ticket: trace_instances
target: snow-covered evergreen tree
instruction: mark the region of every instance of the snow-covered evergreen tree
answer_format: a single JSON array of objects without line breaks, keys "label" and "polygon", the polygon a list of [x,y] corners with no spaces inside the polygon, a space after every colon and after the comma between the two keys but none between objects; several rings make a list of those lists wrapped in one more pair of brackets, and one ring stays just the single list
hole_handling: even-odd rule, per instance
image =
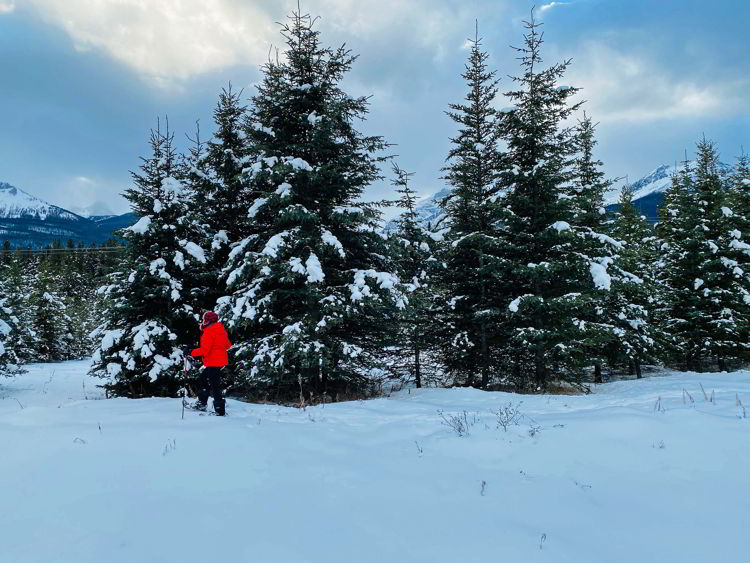
[{"label": "snow-covered evergreen tree", "polygon": [[19,363],[15,350],[17,342],[17,335],[19,330],[19,326],[18,318],[11,307],[10,290],[7,280],[8,265],[0,265],[0,376],[10,375],[16,371]]},{"label": "snow-covered evergreen tree", "polygon": [[700,248],[700,241],[696,241],[695,236],[698,220],[694,194],[693,175],[690,164],[686,159],[681,169],[673,176],[671,185],[665,193],[664,202],[660,210],[661,217],[658,227],[660,260],[657,264],[659,281],[665,292],[664,300],[657,309],[657,320],[665,335],[666,351],[670,361],[678,362],[683,368],[696,366],[686,336],[690,330],[690,312],[699,307],[699,296],[694,287],[694,280],[698,278],[697,254]]},{"label": "snow-covered evergreen tree", "polygon": [[376,206],[359,201],[365,188],[379,177],[379,153],[386,145],[380,137],[363,136],[354,125],[367,114],[368,98],[353,98],[341,89],[340,83],[356,58],[345,48],[323,48],[312,18],[296,12],[282,31],[288,47],[281,60],[268,62],[249,113],[247,134],[252,152],[245,164],[251,205],[246,212],[252,220],[240,241],[234,241],[227,268],[230,295],[222,299],[222,313],[231,328],[241,366],[249,371],[249,384],[278,398],[366,391],[381,351],[384,315],[395,303],[405,304],[382,237],[377,233],[380,214]]},{"label": "snow-covered evergreen tree", "polygon": [[67,321],[64,329],[65,333],[70,335],[70,345],[65,359],[80,359],[90,357],[93,351],[94,343],[90,335],[93,330],[99,325],[101,318],[97,316],[98,306],[95,291],[99,282],[92,271],[87,269],[87,260],[83,247],[74,248],[72,243],[55,268],[57,273],[57,290],[64,302]]},{"label": "snow-covered evergreen tree", "polygon": [[205,263],[205,252],[189,238],[193,234],[185,218],[185,203],[182,199],[182,185],[176,180],[177,166],[171,133],[156,128],[150,138],[151,154],[143,160],[140,172],[133,173],[133,186],[125,191],[125,195],[140,220],[124,232],[128,241],[127,256],[121,271],[112,275],[111,283],[99,291],[111,301],[108,317],[97,333],[101,341],[94,357],[93,374],[108,379],[107,387],[112,393],[131,397],[170,394],[179,389],[178,377],[183,357],[183,346],[194,344],[199,334],[195,316],[182,282],[186,269]]},{"label": "snow-covered evergreen tree", "polygon": [[602,161],[596,158],[594,153],[597,143],[595,135],[596,126],[591,117],[584,112],[583,119],[579,120],[575,133],[575,142],[577,153],[573,161],[573,178],[571,198],[574,225],[590,228],[597,232],[604,232],[607,228],[608,218],[604,203],[604,197],[613,182],[607,179],[602,169],[603,165]]},{"label": "snow-covered evergreen tree", "polygon": [[[737,267],[746,274],[738,279],[747,293],[742,295],[750,295],[750,157],[743,151],[738,158],[732,175],[728,179],[729,189],[728,206],[732,211],[731,223],[733,227],[731,232],[734,239],[731,243],[731,254],[729,258],[737,263]],[[745,320],[746,324],[742,327],[740,341],[745,342],[750,342],[750,303],[746,303]]]},{"label": "snow-covered evergreen tree", "polygon": [[68,329],[70,322],[63,296],[59,293],[59,286],[60,278],[54,273],[54,264],[45,263],[42,267],[34,282],[30,299],[32,306],[31,324],[33,332],[32,346],[33,350],[33,360],[39,362],[56,362],[69,359],[73,342],[72,337]]},{"label": "snow-covered evergreen tree", "polygon": [[10,260],[4,271],[4,291],[3,295],[4,307],[10,310],[12,316],[6,319],[12,330],[11,334],[6,339],[6,349],[12,349],[15,359],[20,365],[35,361],[33,322],[33,306],[31,298],[31,282],[36,279],[37,267],[37,261],[31,257],[23,257],[17,253]]},{"label": "snow-covered evergreen tree", "polygon": [[396,229],[391,235],[393,246],[392,252],[396,262],[400,279],[404,281],[408,297],[408,305],[398,313],[393,332],[393,356],[389,361],[391,371],[402,377],[413,381],[418,388],[422,387],[428,376],[436,371],[436,360],[439,353],[439,336],[443,323],[445,297],[437,285],[443,265],[436,259],[442,239],[441,235],[429,231],[419,223],[416,211],[416,195],[409,183],[412,175],[393,163],[394,185],[399,196],[399,207],[403,210],[396,222]]},{"label": "snow-covered evergreen tree", "polygon": [[734,213],[730,207],[731,200],[719,170],[719,157],[715,145],[704,138],[698,145],[695,185],[700,217],[697,231],[703,238],[701,273],[694,285],[704,298],[704,305],[696,320],[698,324],[704,325],[707,338],[703,343],[701,354],[713,359],[720,370],[727,370],[729,360],[744,357],[750,345],[742,340],[741,335],[747,323],[747,303],[750,299],[747,289],[747,277],[750,273],[742,269],[734,258],[736,245],[743,235],[734,228]]},{"label": "snow-covered evergreen tree", "polygon": [[749,298],[745,271],[736,259],[737,251],[746,247],[740,231],[735,228],[736,218],[732,208],[730,195],[723,183],[718,167],[718,154],[713,144],[705,139],[699,142],[695,172],[691,170],[686,162],[666,196],[662,222],[660,230],[664,239],[663,247],[664,285],[667,291],[666,305],[662,313],[663,329],[671,336],[675,362],[686,369],[704,369],[710,360],[721,370],[727,369],[728,361],[745,356],[747,346],[742,337],[747,321],[747,302]]},{"label": "snow-covered evergreen tree", "polygon": [[212,139],[204,144],[200,137],[200,128],[196,133],[190,152],[183,160],[180,172],[182,181],[185,185],[185,195],[190,204],[187,211],[197,242],[205,251],[206,263],[187,271],[185,283],[189,287],[194,308],[202,310],[214,310],[217,299],[224,294],[223,285],[219,280],[229,255],[229,241],[239,241],[246,229],[248,204],[245,200],[247,176],[243,172],[246,149],[246,136],[243,129],[247,111],[241,100],[241,92],[232,91],[231,85],[221,92],[214,116],[216,130]]},{"label": "snow-covered evergreen tree", "polygon": [[[579,106],[568,102],[577,89],[558,85],[570,61],[542,69],[541,48],[543,41],[538,22],[526,22],[525,44],[519,50],[523,74],[513,79],[518,88],[505,94],[515,105],[504,114],[500,127],[511,167],[503,176],[508,192],[504,199],[502,239],[504,294],[510,296],[506,305],[511,336],[509,350],[513,363],[513,375],[516,385],[543,389],[552,378],[578,378],[583,365],[589,363],[591,349],[614,332],[601,305],[602,292],[611,290],[613,253],[622,246],[619,242],[593,229],[582,210],[589,207],[596,218],[600,204],[597,194],[601,180],[596,177],[576,182],[575,161],[579,138],[565,122]],[[579,194],[587,204],[575,203]]]},{"label": "snow-covered evergreen tree", "polygon": [[488,70],[488,55],[483,49],[477,32],[462,76],[465,81],[467,93],[464,103],[450,105],[449,117],[458,125],[458,132],[452,141],[445,178],[453,189],[443,202],[448,229],[443,260],[446,266],[442,275],[442,285],[449,299],[446,313],[444,359],[448,372],[461,384],[486,386],[502,367],[498,355],[498,342],[505,310],[498,306],[497,276],[499,259],[497,238],[498,224],[498,199],[501,195],[498,180],[504,168],[503,156],[498,147],[498,113],[494,106],[498,82],[495,71]]},{"label": "snow-covered evergreen tree", "polygon": [[[588,331],[587,354],[594,366],[594,382],[602,383],[602,366],[604,362],[612,364],[625,360],[639,373],[641,362],[653,345],[646,304],[646,279],[631,268],[640,268],[641,264],[636,260],[643,241],[638,239],[643,223],[632,204],[632,190],[623,189],[620,214],[616,224],[609,218],[604,205],[604,195],[612,184],[602,170],[603,163],[594,156],[596,144],[595,125],[592,119],[584,113],[583,119],[579,120],[576,133],[577,154],[574,161],[571,200],[573,214],[572,223],[583,237],[576,246],[583,255],[593,258],[592,268],[597,269],[595,262],[605,267],[610,278],[609,289],[598,287],[590,294],[592,312],[588,316],[588,323],[597,329]],[[619,234],[627,235],[627,239],[620,239]]]},{"label": "snow-covered evergreen tree", "polygon": [[638,378],[642,378],[641,365],[654,357],[658,341],[658,331],[655,320],[654,313],[662,297],[661,287],[657,282],[655,266],[657,262],[657,240],[654,230],[645,217],[640,214],[633,202],[633,188],[626,184],[622,190],[619,202],[619,207],[613,227],[613,237],[623,243],[614,264],[620,270],[632,274],[618,279],[610,293],[614,303],[609,305],[609,310],[615,313],[612,317],[612,322],[618,328],[617,341],[612,347],[609,357],[611,362],[626,361],[630,369]]}]

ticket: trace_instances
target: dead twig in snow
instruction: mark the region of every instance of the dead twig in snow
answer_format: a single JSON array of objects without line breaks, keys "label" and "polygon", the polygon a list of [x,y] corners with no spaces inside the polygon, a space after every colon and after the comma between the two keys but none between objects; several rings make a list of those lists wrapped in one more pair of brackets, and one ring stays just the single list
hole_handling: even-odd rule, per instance
[{"label": "dead twig in snow", "polygon": [[694,402],[692,395],[683,388],[683,403],[686,404],[687,404],[686,397],[687,397],[692,405]]}]

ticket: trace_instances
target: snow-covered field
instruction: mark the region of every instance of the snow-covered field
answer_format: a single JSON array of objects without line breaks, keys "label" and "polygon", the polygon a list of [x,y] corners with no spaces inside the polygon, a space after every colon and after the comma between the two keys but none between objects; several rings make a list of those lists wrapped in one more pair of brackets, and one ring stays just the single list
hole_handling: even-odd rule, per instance
[{"label": "snow-covered field", "polygon": [[[743,418],[737,396],[750,407],[750,372],[723,374],[674,374],[644,380],[604,384],[591,396],[518,396],[464,389],[403,392],[386,399],[330,405],[303,410],[228,401],[229,418],[182,414],[179,399],[105,400],[85,373],[87,362],[32,366],[28,374],[0,382],[0,561],[4,563],[226,562],[573,562],[578,563],[719,562],[750,561],[750,418]],[[504,431],[493,412],[521,401],[522,419]],[[446,419],[465,410],[470,434],[459,436],[443,423],[439,409]],[[715,402],[706,401],[698,383],[715,396]]]}]

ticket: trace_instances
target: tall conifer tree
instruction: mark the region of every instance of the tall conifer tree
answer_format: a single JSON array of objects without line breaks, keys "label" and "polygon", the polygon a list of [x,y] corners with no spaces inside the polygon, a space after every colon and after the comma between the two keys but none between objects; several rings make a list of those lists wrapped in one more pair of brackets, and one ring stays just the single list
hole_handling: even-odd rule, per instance
[{"label": "tall conifer tree", "polygon": [[[502,239],[503,270],[501,278],[505,283],[501,291],[507,298],[508,324],[511,334],[509,352],[513,359],[513,375],[517,385],[542,390],[554,378],[578,379],[583,365],[590,361],[590,351],[613,332],[601,303],[602,293],[611,290],[613,253],[622,245],[595,229],[601,221],[599,217],[601,179],[596,176],[589,178],[576,175],[575,158],[580,137],[565,122],[579,106],[568,101],[578,90],[557,84],[565,73],[570,61],[543,68],[541,54],[543,36],[533,18],[526,25],[525,45],[518,49],[523,74],[513,79],[518,88],[505,94],[516,106],[504,114],[500,129],[507,148],[510,167],[502,179],[507,192],[504,202]],[[596,163],[590,158],[586,168],[596,171]],[[587,213],[596,219],[586,219]]]},{"label": "tall conifer tree", "polygon": [[11,307],[10,290],[10,285],[7,281],[7,277],[8,265],[0,265],[0,376],[9,375],[19,363],[15,350],[17,341],[17,336],[19,328],[18,318]]},{"label": "tall conifer tree", "polygon": [[736,260],[738,250],[743,250],[747,245],[742,239],[742,233],[736,228],[737,218],[731,207],[732,201],[719,170],[718,154],[713,144],[705,139],[698,143],[698,153],[694,171],[686,161],[666,196],[660,229],[663,245],[662,271],[667,297],[661,316],[664,330],[671,337],[674,361],[685,369],[705,369],[711,362],[720,369],[727,369],[729,361],[745,356],[746,346],[742,337],[747,321],[747,284],[745,271]]},{"label": "tall conifer tree", "polygon": [[247,110],[241,101],[242,92],[235,92],[230,85],[223,89],[213,115],[216,129],[212,139],[207,142],[202,141],[198,127],[189,152],[181,164],[180,173],[190,205],[187,210],[197,242],[205,251],[206,263],[190,269],[187,273],[185,283],[190,287],[191,301],[196,309],[214,310],[217,298],[225,294],[222,273],[230,252],[229,241],[238,241],[246,228],[248,202],[243,200],[247,193],[247,175],[243,173],[247,142],[243,128]]},{"label": "tall conifer tree", "polygon": [[332,49],[323,47],[311,16],[295,12],[282,30],[288,47],[281,60],[268,62],[248,116],[248,143],[252,150],[246,166],[250,207],[246,212],[251,220],[240,242],[235,241],[227,267],[230,296],[222,299],[222,312],[233,333],[241,366],[247,369],[252,387],[279,398],[307,397],[367,390],[381,353],[384,314],[397,303],[405,305],[383,238],[377,233],[380,215],[376,206],[359,201],[366,187],[380,177],[378,167],[385,144],[381,137],[365,136],[355,129],[355,122],[367,116],[368,98],[352,98],[339,85],[356,58],[345,48]]},{"label": "tall conifer tree", "polygon": [[619,202],[619,208],[613,226],[613,236],[625,245],[619,250],[615,265],[631,275],[623,278],[617,283],[612,295],[618,305],[611,308],[616,312],[611,321],[618,327],[618,342],[612,347],[610,361],[617,362],[624,359],[631,370],[638,378],[642,377],[641,367],[644,362],[653,359],[657,349],[659,332],[656,325],[654,313],[662,297],[662,291],[656,280],[657,242],[653,228],[639,212],[633,202],[633,188],[626,184],[622,190]]},{"label": "tall conifer tree", "polygon": [[427,230],[426,226],[421,225],[417,214],[416,195],[410,185],[411,174],[394,164],[393,169],[395,176],[394,185],[399,196],[399,205],[403,211],[396,223],[396,230],[392,234],[393,247],[392,252],[395,258],[400,279],[404,282],[409,304],[396,316],[397,330],[393,330],[395,355],[391,362],[391,370],[414,381],[417,388],[422,387],[428,374],[434,372],[435,362],[439,348],[436,344],[439,340],[440,328],[443,323],[444,296],[438,286],[439,275],[443,266],[436,258],[442,238]]},{"label": "tall conifer tree", "polygon": [[140,172],[133,173],[133,186],[124,192],[134,211],[140,218],[137,223],[125,231],[128,242],[128,254],[121,271],[112,275],[112,282],[101,290],[111,302],[109,317],[100,330],[100,344],[94,358],[93,374],[109,379],[106,387],[113,393],[132,397],[171,394],[179,388],[178,372],[183,358],[183,346],[194,342],[198,335],[196,318],[182,282],[186,270],[193,264],[205,264],[205,256],[201,247],[188,238],[193,234],[187,224],[181,184],[176,179],[177,165],[172,135],[158,128],[150,133],[151,154],[143,160]]},{"label": "tall conifer tree", "polygon": [[448,156],[445,179],[453,189],[443,202],[449,228],[446,238],[442,284],[449,298],[446,314],[446,346],[443,352],[447,369],[460,384],[487,386],[499,367],[498,341],[504,313],[497,303],[498,246],[497,241],[500,189],[498,181],[505,164],[498,147],[498,113],[494,105],[498,90],[496,72],[488,69],[488,53],[484,52],[477,30],[462,77],[465,81],[467,93],[464,103],[451,105],[447,114],[459,127]]}]

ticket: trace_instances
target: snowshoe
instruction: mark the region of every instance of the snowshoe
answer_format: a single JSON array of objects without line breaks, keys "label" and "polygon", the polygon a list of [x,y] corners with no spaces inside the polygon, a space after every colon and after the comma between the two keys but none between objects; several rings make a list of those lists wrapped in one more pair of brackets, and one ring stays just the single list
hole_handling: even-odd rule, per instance
[{"label": "snowshoe", "polygon": [[226,400],[222,399],[220,401],[214,400],[214,413],[218,416],[225,416],[225,401]]},{"label": "snowshoe", "polygon": [[185,405],[188,409],[197,411],[206,412],[207,408],[207,404],[197,401],[193,403],[186,403]]}]

